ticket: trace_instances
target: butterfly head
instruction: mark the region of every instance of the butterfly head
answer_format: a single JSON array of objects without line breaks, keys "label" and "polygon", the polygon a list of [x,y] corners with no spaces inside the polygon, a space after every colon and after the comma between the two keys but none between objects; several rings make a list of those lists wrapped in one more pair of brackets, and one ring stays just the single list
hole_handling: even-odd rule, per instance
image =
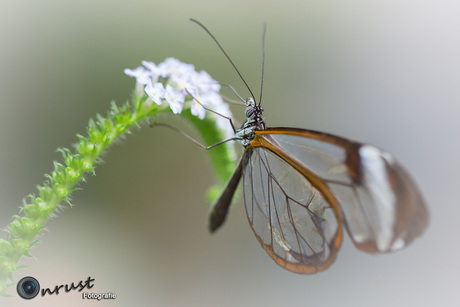
[{"label": "butterfly head", "polygon": [[249,98],[245,100],[247,106],[245,112],[246,117],[246,121],[243,125],[243,128],[247,128],[251,127],[255,130],[261,130],[265,129],[265,124],[262,117],[263,113],[263,109],[261,105],[256,103],[253,98]]},{"label": "butterfly head", "polygon": [[266,127],[262,117],[263,113],[263,109],[261,105],[256,103],[253,98],[249,98],[245,100],[246,106],[246,111],[245,109],[246,120],[240,129],[236,132],[236,136],[238,137],[241,144],[246,147],[251,141],[255,136],[254,130],[264,130]]}]

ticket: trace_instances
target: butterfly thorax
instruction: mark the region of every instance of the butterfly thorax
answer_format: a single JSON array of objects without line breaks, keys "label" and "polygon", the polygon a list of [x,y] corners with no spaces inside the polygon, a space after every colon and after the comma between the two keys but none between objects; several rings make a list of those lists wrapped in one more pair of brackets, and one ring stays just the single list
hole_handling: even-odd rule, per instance
[{"label": "butterfly thorax", "polygon": [[245,112],[246,120],[240,129],[236,133],[236,137],[239,137],[238,141],[245,147],[254,139],[255,135],[254,131],[259,130],[264,130],[266,127],[262,117],[263,113],[263,109],[261,105],[254,102],[253,98],[248,98],[246,101],[247,106]]}]

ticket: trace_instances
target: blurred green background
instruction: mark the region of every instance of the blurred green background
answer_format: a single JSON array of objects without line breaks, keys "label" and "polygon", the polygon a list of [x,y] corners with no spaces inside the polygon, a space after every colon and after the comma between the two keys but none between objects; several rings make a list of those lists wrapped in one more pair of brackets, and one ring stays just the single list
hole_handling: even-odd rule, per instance
[{"label": "blurred green background", "polygon": [[[48,230],[32,252],[36,259],[23,259],[22,263],[31,266],[15,273],[16,282],[25,275],[36,276],[43,288],[95,278],[93,293],[115,292],[119,298],[113,301],[82,301],[80,292],[73,292],[27,300],[0,297],[0,306],[381,306],[453,306],[459,303],[460,270],[458,237],[460,209],[457,195],[460,151],[459,138],[460,6],[457,1],[378,0],[324,1],[208,1],[0,1],[0,225],[6,226],[26,195],[35,192],[35,185],[43,182],[43,175],[52,170],[52,160],[61,159],[55,148],[74,144],[77,133],[84,134],[87,121],[98,113],[105,114],[112,100],[120,104],[129,99],[135,81],[123,74],[123,68],[136,68],[143,59],[158,63],[171,56],[207,71],[218,81],[231,84],[244,96],[248,95],[233,69],[205,32],[187,20],[192,17],[202,22],[215,34],[255,91],[259,92],[262,31],[263,21],[268,22],[264,106],[268,126],[289,126],[321,130],[377,145],[395,154],[416,179],[429,205],[431,215],[430,226],[424,235],[405,251],[374,257],[355,250],[347,237],[335,264],[327,272],[311,276],[299,276],[280,269],[263,251],[248,225],[242,201],[234,206],[225,227],[213,236],[206,231],[208,206],[204,193],[215,180],[205,152],[176,133],[165,129],[138,129],[104,155],[104,162],[73,197],[74,208],[66,208],[46,226]],[[236,107],[234,112],[241,121],[244,109]]]}]

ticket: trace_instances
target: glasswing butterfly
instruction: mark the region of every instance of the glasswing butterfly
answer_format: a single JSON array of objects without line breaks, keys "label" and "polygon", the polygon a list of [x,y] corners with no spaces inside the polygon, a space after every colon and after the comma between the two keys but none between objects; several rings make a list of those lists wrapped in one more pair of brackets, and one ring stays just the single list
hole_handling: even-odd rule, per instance
[{"label": "glasswing butterfly", "polygon": [[[245,149],[239,164],[219,197],[213,205],[210,215],[209,227],[211,232],[217,230],[225,221],[232,198],[241,178],[243,178],[244,198],[249,223],[258,241],[271,258],[280,266],[292,272],[304,274],[314,273],[327,269],[334,261],[342,243],[344,228],[357,248],[368,253],[381,253],[394,251],[405,247],[422,234],[428,223],[428,212],[422,196],[411,177],[391,154],[374,146],[360,143],[327,133],[295,128],[267,128],[262,117],[263,110],[261,106],[264,64],[262,70],[261,95],[258,104],[246,82],[227,54],[209,30],[196,20],[190,19],[200,26],[211,36],[237,72],[253,97],[244,100],[246,121],[235,133],[235,137],[223,141],[210,147],[232,140],[240,142]],[[265,47],[263,59],[265,63]]]}]

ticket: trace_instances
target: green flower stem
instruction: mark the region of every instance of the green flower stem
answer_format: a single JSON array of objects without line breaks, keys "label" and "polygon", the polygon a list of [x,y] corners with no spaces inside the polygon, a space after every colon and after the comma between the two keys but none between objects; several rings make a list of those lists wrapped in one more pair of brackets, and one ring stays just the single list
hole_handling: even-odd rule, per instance
[{"label": "green flower stem", "polygon": [[[226,142],[207,151],[209,155],[213,168],[216,173],[219,183],[208,189],[208,200],[211,204],[219,195],[227,181],[233,173],[235,171],[237,158],[234,146],[234,142]],[[182,117],[186,119],[193,124],[201,136],[205,145],[209,146],[217,143],[223,140],[227,137],[222,131],[216,128],[216,124],[214,120],[209,120],[207,115],[203,121],[187,112],[183,112]]]},{"label": "green flower stem", "polygon": [[[170,108],[165,104],[158,106],[145,96],[134,96],[132,105],[128,103],[119,108],[114,103],[106,118],[98,115],[96,120],[90,120],[87,130],[87,137],[78,135],[78,142],[73,145],[74,151],[65,148],[59,149],[63,157],[63,163],[54,162],[54,170],[50,175],[46,175],[47,180],[42,185],[37,187],[39,195],[30,195],[25,199],[21,210],[22,214],[14,216],[12,221],[6,229],[9,234],[7,240],[0,240],[0,295],[6,295],[6,289],[13,284],[12,275],[15,270],[19,268],[18,262],[22,256],[30,256],[28,250],[37,242],[36,238],[60,204],[64,201],[70,205],[69,196],[73,191],[77,190],[76,186],[79,182],[84,181],[84,175],[89,172],[94,173],[95,165],[99,163],[99,156],[123,134],[127,134],[133,126],[139,126],[140,122],[161,113],[171,113]],[[219,189],[223,186],[235,167],[235,153],[233,147],[229,144],[224,144],[209,151],[211,162],[219,180]],[[186,108],[181,115],[192,123],[202,136],[205,144],[209,145],[217,142],[225,138],[225,133],[218,128],[213,115],[207,114],[204,120],[200,120],[190,114],[190,110]],[[210,202],[217,196],[216,187],[211,191]]]}]

